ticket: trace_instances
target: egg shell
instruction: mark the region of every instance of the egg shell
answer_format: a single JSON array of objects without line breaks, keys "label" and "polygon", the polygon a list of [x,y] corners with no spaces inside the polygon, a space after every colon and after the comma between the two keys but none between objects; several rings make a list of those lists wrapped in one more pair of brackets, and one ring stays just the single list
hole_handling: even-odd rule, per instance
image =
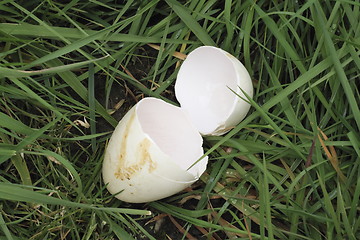
[{"label": "egg shell", "polygon": [[180,67],[175,85],[175,95],[181,106],[181,108],[187,111],[191,119],[202,135],[222,135],[238,124],[245,117],[249,110],[250,104],[244,100],[246,98],[242,91],[246,92],[251,98],[253,95],[253,85],[249,73],[239,60],[227,52],[219,48],[208,46],[202,46],[191,52]]},{"label": "egg shell", "polygon": [[180,108],[157,98],[145,98],[138,102],[121,120],[114,131],[106,149],[103,165],[103,178],[109,191],[119,199],[127,202],[138,203],[154,201],[170,196],[179,192],[197,181],[206,168],[208,157],[201,158],[204,154],[201,135],[222,135],[238,124],[246,115],[250,107],[242,91],[246,92],[248,96],[253,97],[253,87],[251,79],[247,71],[240,61],[230,54],[218,48],[209,46],[204,46],[196,49],[189,54],[180,68],[175,85],[175,94],[182,108]]},{"label": "egg shell", "polygon": [[202,142],[202,137],[192,123],[186,113],[180,108],[155,98],[144,98],[133,107],[124,117],[115,129],[106,149],[102,172],[104,180],[110,193],[115,194],[118,199],[128,202],[137,203],[148,202],[167,197],[179,192],[194,183],[206,169],[207,157],[204,158],[198,163],[188,170],[187,169],[203,155]]}]

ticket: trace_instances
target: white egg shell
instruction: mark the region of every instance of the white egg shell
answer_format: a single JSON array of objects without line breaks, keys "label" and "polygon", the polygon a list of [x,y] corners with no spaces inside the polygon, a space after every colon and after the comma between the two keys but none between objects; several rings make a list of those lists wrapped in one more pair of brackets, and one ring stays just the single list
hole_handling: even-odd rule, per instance
[{"label": "white egg shell", "polygon": [[128,202],[136,203],[149,202],[170,196],[181,191],[199,179],[200,175],[205,171],[208,159],[205,157],[188,170],[186,170],[204,155],[202,145],[203,141],[201,136],[191,121],[187,113],[180,108],[155,98],[144,98],[135,105],[124,117],[115,129],[106,149],[103,165],[103,178],[110,193],[115,194],[118,199]]},{"label": "white egg shell", "polygon": [[175,85],[175,95],[181,106],[181,108],[187,111],[192,121],[199,130],[202,135],[221,135],[227,132],[236,125],[245,117],[249,110],[250,104],[239,97],[246,98],[241,89],[251,97],[253,96],[253,87],[251,79],[248,72],[241,62],[232,55],[221,49],[210,46],[202,46],[191,52],[180,67]]}]

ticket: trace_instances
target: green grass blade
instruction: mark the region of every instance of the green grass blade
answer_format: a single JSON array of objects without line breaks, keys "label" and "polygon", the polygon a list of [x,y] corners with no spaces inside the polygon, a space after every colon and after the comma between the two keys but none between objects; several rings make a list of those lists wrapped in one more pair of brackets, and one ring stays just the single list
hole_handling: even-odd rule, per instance
[{"label": "green grass blade", "polygon": [[12,69],[8,68],[0,67],[0,71],[1,77],[17,77],[17,78],[21,77],[25,77],[44,74],[49,74],[60,73],[71,70],[76,69],[94,62],[102,60],[108,57],[106,56],[101,58],[75,63],[66,65],[53,67],[45,69],[39,70],[28,71]]},{"label": "green grass blade", "polygon": [[[14,149],[17,153],[21,153],[22,150],[28,145],[30,145],[35,141],[42,135],[50,128],[54,125],[55,125],[58,120],[59,119],[55,119],[55,120],[49,123],[40,129],[37,129],[39,130],[33,132],[31,135],[27,136],[19,143],[14,147]],[[0,164],[1,164],[9,159],[9,156],[0,156]],[[24,160],[20,159],[19,159],[20,162]]]},{"label": "green grass blade", "polygon": [[168,4],[181,19],[186,25],[197,37],[201,42],[205,45],[215,46],[216,44],[205,30],[205,29],[201,27],[199,23],[194,19],[186,8],[181,5],[175,0],[165,0]]},{"label": "green grass blade", "polygon": [[[89,71],[88,88],[88,97],[89,109],[90,129],[92,135],[96,134],[96,128],[95,109],[95,90],[94,66],[92,63],[89,67]],[[92,150],[94,153],[97,147],[96,144],[96,138],[92,138],[91,140],[91,144]]]},{"label": "green grass blade", "polygon": [[13,118],[1,112],[0,113],[0,127],[8,128],[9,129],[19,134],[29,135],[33,133],[35,130],[26,125],[20,121]]},{"label": "green grass blade", "polygon": [[[271,209],[271,204],[269,194],[268,176],[266,176],[266,173],[263,173],[260,179],[261,184],[259,186],[259,195],[260,212],[263,216],[260,216],[260,221],[263,223],[260,225],[261,229],[260,229],[262,237],[265,237],[265,231],[263,227],[267,225],[267,235],[269,239],[274,239],[273,226],[272,222]],[[267,166],[265,159],[263,159],[263,164],[266,169],[266,164]]]},{"label": "green grass blade", "polygon": [[75,208],[81,208],[88,209],[121,213],[139,215],[148,215],[150,211],[144,210],[129,209],[113,208],[109,208],[97,207],[92,205],[81,203],[74,202],[67,200],[62,199],[53,197],[34,191],[24,188],[18,185],[0,182],[0,199],[7,200],[27,202],[29,203],[48,204],[64,206]]},{"label": "green grass blade", "polygon": [[330,196],[327,190],[326,191],[325,183],[322,179],[320,175],[318,175],[318,179],[324,196],[323,199],[324,199],[325,209],[327,212],[327,213],[332,220],[337,233],[338,238],[339,237],[342,235],[341,226],[340,226],[341,224],[336,213]]},{"label": "green grass blade", "polygon": [[9,240],[14,240],[14,239],[6,224],[6,222],[4,220],[2,215],[3,215],[1,211],[2,210],[2,206],[0,206],[0,228],[5,235],[6,239]]},{"label": "green grass blade", "polygon": [[334,46],[334,43],[331,38],[326,28],[324,12],[317,1],[315,4],[317,11],[316,15],[320,23],[322,32],[325,40],[326,48],[328,51],[330,56],[329,56],[333,63],[340,82],[343,88],[349,103],[357,125],[358,130],[360,130],[360,110],[353,91],[345,72],[341,65],[338,55]]}]

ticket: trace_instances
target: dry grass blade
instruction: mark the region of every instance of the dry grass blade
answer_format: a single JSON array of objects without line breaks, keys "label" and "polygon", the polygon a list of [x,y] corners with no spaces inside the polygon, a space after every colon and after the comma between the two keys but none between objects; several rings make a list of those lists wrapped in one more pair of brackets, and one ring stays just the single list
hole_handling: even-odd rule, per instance
[{"label": "dry grass blade", "polygon": [[339,166],[340,165],[339,162],[335,148],[335,147],[330,145],[329,147],[325,144],[324,140],[327,141],[328,139],[328,138],[323,131],[319,128],[318,129],[320,133],[318,136],[318,138],[328,159],[333,167],[337,173],[342,182],[346,182],[346,178],[344,174],[342,172]]},{"label": "dry grass blade", "polygon": [[125,66],[121,65],[120,65],[123,70],[124,70],[126,74],[132,78],[132,79],[145,88],[146,88],[146,86],[142,84],[139,80],[137,80],[134,76]]},{"label": "dry grass blade", "polygon": [[[181,60],[185,60],[187,55],[177,51],[176,51],[172,53],[172,57],[173,56]],[[156,50],[160,50],[162,48],[158,45],[152,44],[147,44],[151,47]]]},{"label": "dry grass blade", "polygon": [[216,233],[212,233],[211,236],[209,233],[205,228],[198,226],[195,225],[195,226],[205,237],[206,235],[209,240],[221,240],[221,239]]},{"label": "dry grass blade", "polygon": [[[251,207],[247,204],[243,203],[242,201],[238,201],[234,198],[233,197],[233,192],[229,189],[228,189],[223,185],[217,181],[216,185],[213,190],[219,194],[220,196],[226,200],[231,201],[229,202],[246,216],[256,223],[260,224],[259,214]],[[210,181],[209,180],[209,175],[205,172],[201,177],[204,182]]]},{"label": "dry grass blade", "polygon": [[[210,214],[216,219],[217,219],[221,226],[226,227],[232,228],[238,230],[238,228],[234,226],[234,225],[230,223],[226,220],[221,217],[214,211]],[[238,236],[244,238],[248,237],[247,235],[239,233],[227,231],[225,231],[226,234],[229,239],[233,239],[237,237]]]},{"label": "dry grass blade", "polygon": [[171,221],[181,233],[186,235],[186,237],[190,240],[196,240],[198,239],[193,236],[182,227],[171,215],[168,215],[168,216]]},{"label": "dry grass blade", "polygon": [[248,233],[249,240],[252,240],[251,231],[249,227],[249,225],[247,220],[246,218],[244,222],[245,222],[246,229]]}]

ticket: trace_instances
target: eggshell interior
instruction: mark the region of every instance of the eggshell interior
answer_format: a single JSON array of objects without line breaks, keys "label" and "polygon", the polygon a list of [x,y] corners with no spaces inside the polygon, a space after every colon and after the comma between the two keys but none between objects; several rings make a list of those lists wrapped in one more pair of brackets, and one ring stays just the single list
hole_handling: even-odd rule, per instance
[{"label": "eggshell interior", "polygon": [[103,177],[108,189],[110,193],[115,194],[118,199],[129,202],[137,203],[153,201],[170,196],[177,193],[195,182],[206,169],[207,161],[207,156],[188,170],[188,168],[203,156],[202,139],[200,135],[189,119],[186,113],[177,107],[155,98],[144,98],[131,109],[119,123],[115,129],[106,149],[103,167]]},{"label": "eggshell interior", "polygon": [[244,118],[250,107],[250,105],[239,97],[240,96],[246,99],[240,88],[247,92],[252,98],[253,92],[253,88],[250,76],[244,66],[234,57],[230,54],[218,48],[209,46],[204,46],[196,49],[189,54],[181,66],[177,78],[175,85],[175,94],[182,108],[188,112],[191,119],[202,135],[221,135],[228,131]]},{"label": "eggshell interior", "polygon": [[[160,149],[172,159],[181,169],[186,170],[197,160],[203,155],[202,145],[203,140],[197,129],[191,121],[188,114],[178,107],[167,103],[159,99],[153,98],[146,98],[146,100],[138,104],[137,109],[138,118],[144,133],[148,135],[150,139],[155,142]],[[205,171],[206,165],[202,164],[198,164],[187,171],[197,177],[198,177]]]}]

